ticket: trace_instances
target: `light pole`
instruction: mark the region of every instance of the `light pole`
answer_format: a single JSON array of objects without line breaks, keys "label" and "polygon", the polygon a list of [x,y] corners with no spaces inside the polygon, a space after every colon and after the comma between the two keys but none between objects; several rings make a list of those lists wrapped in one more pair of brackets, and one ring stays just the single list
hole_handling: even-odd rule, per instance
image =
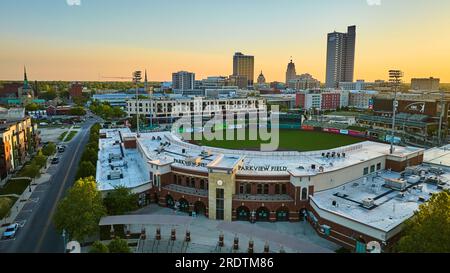
[{"label": "light pole", "polygon": [[138,139],[140,137],[139,130],[139,99],[138,92],[139,84],[142,78],[142,71],[135,71],[133,74],[133,82],[135,83],[136,87],[136,110],[137,128],[137,135]]},{"label": "light pole", "polygon": [[391,139],[390,154],[394,154],[394,142],[395,134],[396,118],[396,114],[398,106],[397,96],[398,88],[399,87],[401,83],[401,79],[403,76],[403,72],[399,70],[390,70],[389,73],[389,82],[391,83],[394,90],[393,109],[392,131]]},{"label": "light pole", "polygon": [[64,249],[64,253],[66,253],[66,232],[64,228],[62,234],[63,239]]}]

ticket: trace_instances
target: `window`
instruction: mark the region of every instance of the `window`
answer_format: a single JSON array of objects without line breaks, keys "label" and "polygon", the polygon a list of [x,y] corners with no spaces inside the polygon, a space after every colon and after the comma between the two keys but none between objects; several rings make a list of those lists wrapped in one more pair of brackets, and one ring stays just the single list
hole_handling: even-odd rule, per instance
[{"label": "window", "polygon": [[373,165],[370,167],[370,171],[371,173],[375,172],[375,165]]},{"label": "window", "polygon": [[381,168],[382,164],[380,163],[378,163],[377,166],[377,171],[381,170]]},{"label": "window", "polygon": [[281,187],[281,194],[287,194],[287,189],[286,184],[282,184]]},{"label": "window", "polygon": [[202,180],[200,180],[200,189],[205,189],[205,182],[202,178]]},{"label": "window", "polygon": [[195,186],[195,178],[191,178],[190,181],[190,187],[195,188],[196,184]]},{"label": "window", "polygon": [[305,200],[308,198],[307,188],[306,187],[302,189],[302,198],[300,199]]},{"label": "window", "polygon": [[262,184],[258,184],[257,187],[257,194],[262,194],[263,190],[263,185]]},{"label": "window", "polygon": [[263,194],[269,194],[269,184],[264,184],[263,187]]},{"label": "window", "polygon": [[224,220],[224,189],[216,189],[216,220]]},{"label": "window", "polygon": [[282,185],[279,184],[275,184],[275,194],[281,194],[281,187],[280,186]]},{"label": "window", "polygon": [[369,173],[369,168],[367,167],[365,168],[364,169],[364,175],[368,175]]}]

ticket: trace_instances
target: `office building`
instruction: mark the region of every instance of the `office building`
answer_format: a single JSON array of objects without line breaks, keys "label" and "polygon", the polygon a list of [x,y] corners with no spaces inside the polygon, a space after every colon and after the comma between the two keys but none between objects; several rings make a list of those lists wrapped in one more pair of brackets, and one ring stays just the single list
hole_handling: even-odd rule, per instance
[{"label": "office building", "polygon": [[237,52],[233,57],[233,76],[239,76],[246,77],[247,79],[247,86],[253,86],[254,82],[254,56],[245,55],[240,52]]},{"label": "office building", "polygon": [[296,90],[300,90],[315,89],[320,88],[320,81],[314,78],[310,74],[306,73],[307,74],[297,75],[292,79],[288,81],[288,88]]},{"label": "office building", "polygon": [[440,79],[431,77],[429,78],[413,78],[411,81],[411,91],[439,91],[440,87]]},{"label": "office building", "polygon": [[180,72],[173,73],[172,76],[172,88],[175,90],[190,90],[194,89],[195,83],[195,73],[193,73],[185,71],[178,71]]},{"label": "office building", "polygon": [[340,82],[353,82],[354,74],[355,51],[356,39],[356,26],[350,26],[347,33],[341,33],[337,32],[329,33],[328,36],[326,74],[326,86],[329,88],[337,88]]}]

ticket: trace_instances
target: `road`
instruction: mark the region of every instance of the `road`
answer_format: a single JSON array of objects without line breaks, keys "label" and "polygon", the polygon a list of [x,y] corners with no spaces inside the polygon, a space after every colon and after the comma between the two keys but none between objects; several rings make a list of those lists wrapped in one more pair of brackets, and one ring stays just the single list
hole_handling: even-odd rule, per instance
[{"label": "road", "polygon": [[74,183],[79,161],[83,152],[84,147],[87,143],[89,138],[89,129],[98,119],[88,119],[81,127],[80,131],[70,143],[66,144],[66,150],[60,157],[60,164],[50,167],[48,171],[52,176],[49,182],[39,185],[36,189],[28,202],[15,220],[25,225],[19,231],[15,239],[7,241],[0,241],[0,252],[7,253],[64,253],[64,241],[62,235],[55,230],[53,223],[53,217],[59,200],[62,199],[67,191]]}]

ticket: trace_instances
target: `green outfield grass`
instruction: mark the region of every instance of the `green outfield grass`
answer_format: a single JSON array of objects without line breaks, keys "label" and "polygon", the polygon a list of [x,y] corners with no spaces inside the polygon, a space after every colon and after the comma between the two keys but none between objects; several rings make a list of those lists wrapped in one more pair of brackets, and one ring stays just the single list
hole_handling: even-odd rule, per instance
[{"label": "green outfield grass", "polygon": [[[330,149],[358,143],[364,141],[363,139],[342,135],[319,132],[315,132],[296,130],[280,130],[280,137],[279,150],[302,151],[312,151]],[[261,143],[268,143],[271,141],[252,140],[248,140],[248,130],[246,130],[246,140],[235,141],[225,140],[218,140],[208,141],[204,138],[200,141],[194,141],[198,144],[204,146],[216,147],[230,149],[240,149],[259,150]],[[235,137],[237,133],[235,130]]]}]

